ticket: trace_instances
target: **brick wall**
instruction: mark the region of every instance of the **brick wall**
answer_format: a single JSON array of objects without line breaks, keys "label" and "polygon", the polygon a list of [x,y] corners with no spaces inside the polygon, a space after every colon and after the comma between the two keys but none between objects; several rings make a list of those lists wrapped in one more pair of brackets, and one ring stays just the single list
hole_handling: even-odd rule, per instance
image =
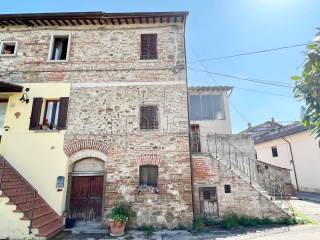
[{"label": "brick wall", "polygon": [[[239,215],[244,215],[261,218],[268,217],[272,219],[278,219],[286,216],[286,214],[275,205],[272,201],[268,200],[246,182],[218,161],[208,155],[202,154],[193,154],[192,158],[195,200],[195,210],[198,215],[200,212],[199,187],[217,187],[217,192],[219,215],[221,217],[230,212],[233,212]],[[224,189],[224,185],[231,185],[231,193],[225,193]]]}]

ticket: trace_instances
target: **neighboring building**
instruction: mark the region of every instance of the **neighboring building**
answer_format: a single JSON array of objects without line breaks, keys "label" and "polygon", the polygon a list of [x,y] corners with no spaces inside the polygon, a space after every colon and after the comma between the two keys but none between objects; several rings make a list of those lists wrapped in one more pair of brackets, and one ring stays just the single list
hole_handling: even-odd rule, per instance
[{"label": "neighboring building", "polygon": [[297,122],[292,124],[280,127],[276,129],[260,135],[254,138],[256,151],[258,160],[272,165],[291,170],[291,181],[297,190],[301,191],[320,192],[320,182],[316,180],[320,174],[320,150],[319,139],[312,133],[312,129],[304,127],[301,123]]},{"label": "neighboring building", "polygon": [[253,128],[251,124],[252,123],[248,123],[248,129],[245,130],[239,133],[248,133],[254,138],[257,136],[264,135],[262,134],[268,133],[271,131],[276,130],[284,126],[280,124],[275,122],[274,118],[272,118],[271,121],[267,121],[261,124],[257,125],[256,124]]},{"label": "neighboring building", "polygon": [[253,217],[267,217],[275,219],[285,217],[286,213],[270,200],[268,195],[259,184],[256,169],[256,165],[254,145],[252,137],[248,134],[231,134],[231,123],[229,107],[229,98],[232,87],[224,86],[217,86],[213,87],[189,87],[189,107],[191,135],[192,167],[192,172],[194,200],[194,209],[196,214],[204,214],[210,217],[222,217],[226,214],[233,212],[239,215],[245,215]]},{"label": "neighboring building", "polygon": [[231,125],[231,121],[229,105],[229,98],[233,87],[227,86],[209,86],[207,87],[189,87],[189,95],[190,117],[190,121],[194,129],[199,129],[203,133],[211,133],[213,132],[221,134],[231,134],[232,130]]},{"label": "neighboring building", "polygon": [[[8,162],[0,161],[0,168],[4,162],[5,169],[1,184],[2,196],[0,203],[0,213],[5,212],[0,219],[0,237],[20,238],[28,236],[27,226],[30,222],[30,211],[34,213],[31,227],[33,236],[49,237],[62,227],[61,215],[66,211],[78,220],[93,221],[105,220],[108,212],[119,201],[128,201],[136,213],[135,225],[145,224],[171,228],[192,223],[192,199],[188,129],[187,96],[184,37],[187,12],[153,13],[130,13],[108,14],[100,12],[86,13],[0,14],[0,35],[1,47],[0,64],[1,96],[2,102],[0,108],[2,123],[6,131],[2,132],[0,153]],[[21,191],[13,188],[12,182],[20,182]],[[26,184],[13,169],[18,171],[30,184]],[[8,209],[5,201],[10,201],[14,207]],[[32,185],[38,192],[34,198]],[[14,213],[15,205],[21,213]],[[37,210],[31,210],[33,201]],[[9,167],[9,162],[14,168]]]}]

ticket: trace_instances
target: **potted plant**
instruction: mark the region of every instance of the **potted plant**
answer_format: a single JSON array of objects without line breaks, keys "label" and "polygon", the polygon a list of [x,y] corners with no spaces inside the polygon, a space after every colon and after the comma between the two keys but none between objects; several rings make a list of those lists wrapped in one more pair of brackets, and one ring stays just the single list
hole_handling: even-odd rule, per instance
[{"label": "potted plant", "polygon": [[124,234],[124,230],[127,223],[130,219],[132,215],[131,213],[131,209],[127,205],[123,203],[120,203],[112,209],[110,215],[109,214],[108,224],[110,227],[110,235],[113,236],[123,236]]}]

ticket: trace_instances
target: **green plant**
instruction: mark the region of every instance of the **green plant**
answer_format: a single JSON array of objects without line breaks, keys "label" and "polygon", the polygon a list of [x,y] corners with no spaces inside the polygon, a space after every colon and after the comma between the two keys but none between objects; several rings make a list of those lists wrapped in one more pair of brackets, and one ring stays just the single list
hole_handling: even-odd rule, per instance
[{"label": "green plant", "polygon": [[116,207],[112,208],[110,215],[108,216],[115,221],[122,222],[129,222],[132,216],[132,212],[129,206],[124,203],[118,203]]},{"label": "green plant", "polygon": [[198,216],[194,218],[193,227],[193,231],[196,232],[202,232],[204,229],[205,225],[205,221],[203,216]]},{"label": "green plant", "polygon": [[317,138],[320,138],[320,83],[319,79],[320,69],[320,43],[318,39],[312,43],[308,45],[308,50],[306,54],[306,59],[301,76],[293,76],[291,79],[295,81],[296,85],[294,89],[295,97],[306,102],[306,112],[303,121],[306,127],[312,126],[316,134]]},{"label": "green plant", "polygon": [[234,213],[231,213],[233,212],[227,214],[222,218],[221,225],[224,227],[228,229],[233,228],[239,227],[240,225],[240,220],[239,216]]},{"label": "green plant", "polygon": [[137,228],[137,230],[142,231],[147,235],[152,235],[157,229],[154,227],[150,225],[146,225],[144,224],[140,226]]}]

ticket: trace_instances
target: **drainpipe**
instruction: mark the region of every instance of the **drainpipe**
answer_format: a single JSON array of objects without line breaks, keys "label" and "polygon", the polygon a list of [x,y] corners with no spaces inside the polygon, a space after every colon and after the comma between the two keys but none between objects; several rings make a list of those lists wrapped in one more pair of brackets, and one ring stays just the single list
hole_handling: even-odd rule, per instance
[{"label": "drainpipe", "polygon": [[195,214],[195,209],[194,190],[193,171],[193,165],[191,149],[192,144],[191,139],[191,133],[190,129],[191,125],[190,123],[189,106],[189,100],[188,81],[188,74],[187,67],[186,46],[185,34],[186,26],[186,19],[185,17],[184,28],[184,45],[185,63],[186,80],[187,100],[187,111],[188,117],[187,115],[188,121],[188,129],[189,147],[189,152],[190,164],[191,182],[192,203],[192,208],[193,220],[194,222]]},{"label": "drainpipe", "polygon": [[297,176],[295,165],[293,154],[292,150],[292,146],[290,141],[283,137],[282,138],[283,140],[288,143],[290,151],[291,159],[291,161],[293,165],[293,169],[295,177],[296,187],[297,187],[297,191],[299,191],[299,186]]}]

